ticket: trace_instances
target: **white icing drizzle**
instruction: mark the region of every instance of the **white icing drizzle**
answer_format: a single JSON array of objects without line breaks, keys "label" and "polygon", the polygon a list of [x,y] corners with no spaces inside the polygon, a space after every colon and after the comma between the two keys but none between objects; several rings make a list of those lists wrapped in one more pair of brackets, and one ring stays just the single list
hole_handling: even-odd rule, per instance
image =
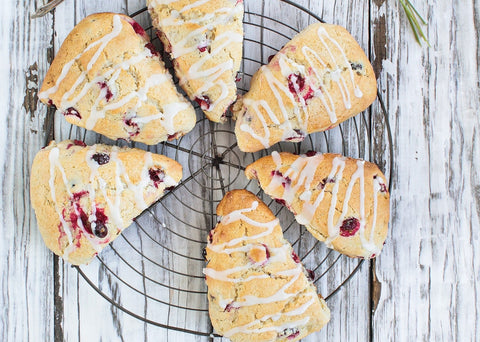
[{"label": "white icing drizzle", "polygon": [[[113,28],[111,32],[89,45],[73,59],[64,65],[60,74],[54,86],[40,93],[38,98],[45,100],[58,91],[59,86],[69,73],[73,65],[88,51],[97,48],[89,62],[86,69],[82,71],[71,87],[63,95],[58,107],[60,111],[65,111],[71,107],[75,108],[80,100],[84,97],[92,87],[98,87],[98,82],[105,82],[113,95],[112,101],[101,105],[102,100],[106,100],[107,88],[102,88],[95,99],[89,115],[81,113],[86,129],[93,130],[100,119],[104,118],[107,112],[120,108],[135,100],[132,105],[127,111],[131,113],[137,113],[140,107],[148,101],[147,94],[150,89],[166,82],[171,82],[171,76],[167,73],[154,74],[147,79],[144,85],[135,91],[130,92],[122,98],[118,98],[116,88],[116,82],[122,70],[127,70],[133,65],[137,64],[148,57],[152,57],[151,51],[146,47],[139,53],[120,63],[113,66],[102,74],[86,81],[88,73],[93,67],[108,44],[119,35],[123,27],[121,17],[116,14],[113,18]],[[175,117],[181,111],[188,109],[190,105],[186,102],[175,102],[164,105],[164,111],[144,117],[134,117],[131,121],[137,124],[146,124],[157,119],[169,134],[176,134]],[[75,97],[71,97],[83,83],[83,86]]]},{"label": "white icing drizzle", "polygon": [[[347,159],[343,157],[334,157],[331,169],[326,182],[335,182],[331,191],[331,199],[327,218],[328,236],[325,242],[331,249],[334,240],[340,236],[340,228],[348,212],[351,197],[355,184],[359,182],[360,193],[358,206],[360,227],[358,234],[361,240],[362,248],[368,252],[368,256],[379,253],[381,247],[375,244],[374,239],[377,217],[378,196],[383,182],[379,176],[373,179],[373,216],[370,236],[365,236],[366,227],[365,204],[365,184],[364,161],[356,161],[357,169],[352,175],[343,198],[343,205],[341,213],[336,222],[334,219],[338,198],[339,189]],[[283,172],[283,176],[275,174],[265,188],[266,193],[272,193],[284,182],[286,177],[291,178],[291,183],[285,185],[281,198],[290,206],[293,202],[296,195],[300,192],[299,199],[303,201],[302,209],[294,216],[300,224],[310,226],[317,209],[323,201],[325,194],[326,184],[316,198],[312,198],[312,182],[319,164],[324,158],[322,154],[318,153],[310,157],[301,155]],[[279,171],[283,164],[279,152],[273,152],[272,157],[276,166],[275,171]]]},{"label": "white icing drizzle", "polygon": [[[228,97],[228,86],[220,78],[225,72],[234,73],[233,66],[234,68],[233,60],[229,59],[225,62],[220,64],[216,63],[210,68],[204,69],[207,63],[218,55],[222,54],[230,44],[239,43],[243,42],[243,35],[231,30],[229,30],[215,37],[215,48],[208,53],[203,53],[199,60],[192,65],[185,73],[179,76],[181,85],[200,79],[204,81],[203,85],[189,94],[192,99],[197,97],[200,98],[211,89],[215,87],[220,87],[221,91],[220,95],[214,99],[210,96],[210,106],[208,111],[213,111],[218,104]],[[168,17],[159,20],[158,24],[164,32],[168,32],[168,27],[184,25],[197,25],[201,26],[194,30],[178,41],[171,41],[172,49],[171,56],[175,59],[196,51],[199,45],[198,37],[220,25],[232,22],[232,18],[237,15],[243,10],[241,6],[226,7],[215,9],[212,13],[208,13],[199,18],[183,19],[180,15],[198,7],[208,2],[210,0],[198,0],[183,7],[178,11],[173,9]],[[156,5],[167,5],[178,1],[168,1],[157,0],[150,3],[150,9],[153,10]],[[167,37],[171,39],[174,37]]]},{"label": "white icing drizzle", "polygon": [[[217,280],[232,283],[245,283],[254,280],[275,277],[285,277],[290,278],[273,295],[262,297],[247,295],[235,300],[231,298],[219,299],[219,305],[225,309],[229,304],[236,308],[275,303],[285,301],[297,296],[305,290],[303,288],[300,292],[288,293],[289,288],[303,275],[303,267],[299,262],[293,268],[275,272],[275,274],[265,273],[256,274],[243,278],[237,275],[251,269],[252,265],[248,264],[238,266],[219,271],[209,267],[203,269],[204,275]],[[278,226],[278,220],[262,223],[246,217],[245,213],[251,212],[257,209],[259,203],[255,200],[250,207],[233,211],[221,219],[221,224],[226,225],[241,220],[250,225],[262,228],[266,228],[264,232],[252,236],[233,239],[225,243],[214,245],[209,243],[207,248],[218,253],[229,254],[241,252],[248,254],[254,248],[259,247],[255,242],[231,248],[227,248],[247,241],[256,240],[268,234],[272,234],[272,227]],[[274,331],[280,333],[289,328],[298,328],[307,324],[310,318],[306,317],[300,320],[287,322],[280,325],[271,325],[261,328],[252,327],[269,320],[273,322],[280,320],[282,316],[298,316],[304,314],[318,299],[316,293],[312,291],[308,291],[303,295],[312,297],[300,306],[289,311],[266,316],[241,326],[236,327],[226,332],[223,336],[230,337],[238,333],[249,334],[257,334],[268,331]],[[268,263],[285,263],[291,260],[292,248],[287,242],[280,247],[267,247],[270,254]]]},{"label": "white icing drizzle", "polygon": [[[106,203],[106,209],[109,213],[109,218],[118,229],[123,230],[125,226],[123,220],[121,213],[121,197],[124,190],[128,189],[134,194],[137,208],[143,211],[147,206],[144,197],[144,192],[151,187],[148,171],[153,165],[152,154],[149,152],[145,153],[145,161],[142,168],[140,181],[136,184],[132,183],[129,178],[124,165],[118,157],[119,148],[114,146],[109,154],[110,159],[109,163],[115,163],[115,191],[113,200],[109,195],[107,191],[107,181],[102,178],[98,170],[100,165],[91,158],[97,151],[96,144],[88,148],[85,157],[85,161],[90,170],[89,181],[86,185],[90,202],[90,214],[88,218],[93,233],[96,226],[96,183]],[[59,160],[60,148],[54,147],[49,151],[50,173],[49,184],[51,196],[63,230],[66,235],[69,243],[63,252],[63,258],[68,259],[69,254],[76,249],[74,242],[74,229],[64,218],[57,201],[55,190],[55,170],[58,169],[62,178],[63,183],[69,198],[73,197],[65,171]],[[77,206],[74,203],[72,206],[77,218],[76,224],[97,252],[100,252],[104,244],[109,243],[109,236],[103,239],[94,236],[87,232],[83,223]],[[163,183],[165,187],[173,186],[177,184],[171,177],[165,174]]]},{"label": "white icing drizzle", "polygon": [[[266,148],[270,146],[270,134],[265,114],[259,109],[263,108],[271,121],[283,130],[282,141],[295,135],[293,130],[294,125],[306,133],[308,132],[308,107],[296,81],[292,83],[297,98],[294,97],[290,89],[284,84],[289,75],[295,74],[304,79],[306,87],[310,87],[313,91],[314,96],[319,98],[325,108],[332,125],[338,121],[335,104],[323,78],[328,74],[332,81],[336,83],[340,91],[346,109],[350,109],[352,105],[348,83],[342,73],[347,69],[354,94],[357,98],[363,97],[363,93],[355,82],[354,73],[345,52],[338,42],[329,35],[324,27],[320,26],[317,32],[318,37],[329,57],[329,60],[323,60],[316,51],[307,45],[302,46],[301,50],[308,64],[307,68],[287,56],[284,52],[280,52],[277,58],[282,77],[281,81],[274,77],[268,66],[263,66],[259,72],[263,74],[277,102],[281,116],[281,125],[278,121],[277,116],[263,100],[255,100],[245,99],[244,103],[249,112],[253,112],[262,124],[263,132],[259,133],[254,131],[248,123],[242,123],[239,129],[249,134]],[[285,96],[288,102],[293,105],[293,113],[288,113],[284,101]],[[315,68],[318,63],[330,72]],[[335,58],[334,49],[340,56],[340,60]],[[288,119],[291,114],[295,114],[295,120]],[[312,70],[313,74],[306,71]],[[279,90],[284,94],[283,98]]]}]

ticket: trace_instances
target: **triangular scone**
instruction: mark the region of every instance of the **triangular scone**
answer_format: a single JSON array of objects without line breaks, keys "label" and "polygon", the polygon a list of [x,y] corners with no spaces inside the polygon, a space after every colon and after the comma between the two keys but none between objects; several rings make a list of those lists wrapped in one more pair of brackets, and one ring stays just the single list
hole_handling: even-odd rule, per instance
[{"label": "triangular scone", "polygon": [[219,333],[233,341],[296,341],[322,328],[330,319],[330,312],[323,298],[319,297],[312,282],[307,276],[307,272],[287,241],[283,237],[281,226],[269,208],[256,196],[245,190],[233,190],[226,195],[217,207],[218,224],[210,233],[206,253],[207,265],[204,271],[208,288],[209,312],[213,327]]},{"label": "triangular scone", "polygon": [[245,172],[248,179],[256,178],[264,192],[285,206],[295,214],[296,221],[305,226],[318,240],[326,242],[327,246],[351,257],[373,258],[379,254],[387,236],[389,216],[389,196],[384,175],[375,164],[361,160],[347,158],[337,154],[325,154],[310,152],[306,155],[273,152],[271,156],[263,157],[247,167]]},{"label": "triangular scone", "polygon": [[376,81],[373,69],[367,57],[356,41],[343,27],[319,23],[310,26],[292,39],[271,60],[268,65],[263,66],[256,72],[251,81],[251,87],[248,93],[234,105],[234,116],[237,120],[235,130],[239,148],[245,152],[255,152],[281,141],[302,141],[308,134],[329,129],[366,109],[376,98]]},{"label": "triangular scone", "polygon": [[81,21],[66,38],[47,73],[39,95],[40,100],[47,104],[56,106],[64,115],[68,122],[94,131],[113,139],[131,140],[153,145],[163,141],[176,139],[193,129],[196,121],[196,115],[192,105],[178,93],[171,77],[142,27],[128,16],[111,13],[97,13],[89,16]]},{"label": "triangular scone", "polygon": [[163,43],[166,51],[170,53],[176,74],[182,87],[190,98],[198,103],[209,120],[222,123],[225,119],[225,113],[228,108],[236,99],[236,79],[242,57],[243,28],[242,24],[243,14],[243,0],[147,0],[148,8],[152,18],[153,24],[159,31],[159,37]]},{"label": "triangular scone", "polygon": [[167,157],[137,149],[100,145],[86,146],[83,142],[67,140],[59,143],[52,142],[37,154],[33,163],[30,184],[31,201],[36,214],[39,229],[48,248],[72,264],[86,264],[108,244],[112,241],[144,210],[159,199],[167,188],[175,186],[182,179],[182,168],[180,164]]}]

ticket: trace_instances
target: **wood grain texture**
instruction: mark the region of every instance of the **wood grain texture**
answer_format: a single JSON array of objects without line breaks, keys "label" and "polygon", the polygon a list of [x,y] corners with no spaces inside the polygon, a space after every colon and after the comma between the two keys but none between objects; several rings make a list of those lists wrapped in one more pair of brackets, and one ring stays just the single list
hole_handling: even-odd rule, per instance
[{"label": "wood grain texture", "polygon": [[[329,22],[346,26],[370,55],[388,111],[394,145],[393,156],[388,149],[388,135],[378,101],[366,114],[341,126],[348,137],[357,127],[368,133],[342,143],[338,132],[328,132],[332,150],[373,160],[388,172],[390,160],[394,160],[391,231],[385,249],[374,265],[364,262],[359,271],[328,303],[332,311],[332,320],[326,328],[305,341],[480,341],[479,284],[480,147],[477,136],[479,130],[480,44],[480,0],[452,1],[443,0],[415,1],[416,6],[429,20],[428,34],[432,48],[420,48],[416,43],[404,15],[396,1],[377,0],[331,1],[299,0],[298,4],[305,6]],[[145,6],[143,0],[118,0],[105,2],[66,0],[54,13],[32,21],[28,16],[40,3],[19,0],[15,4],[6,2],[0,13],[0,54],[2,58],[0,94],[1,117],[5,123],[0,129],[0,175],[2,183],[0,224],[5,236],[0,240],[1,306],[0,340],[5,341],[208,341],[208,337],[197,337],[148,324],[116,308],[95,292],[76,270],[52,255],[45,247],[38,231],[28,195],[29,170],[35,154],[45,143],[53,113],[37,102],[37,91],[54,53],[77,22],[89,14],[102,11],[131,13]],[[109,296],[142,317],[208,332],[209,322],[185,311],[162,306],[144,294],[155,293],[161,300],[177,305],[206,305],[201,295],[185,295],[174,288],[201,288],[202,284],[177,276],[164,278],[151,260],[162,260],[162,266],[197,275],[201,261],[188,261],[178,255],[182,250],[170,251],[157,245],[155,241],[200,252],[206,232],[214,223],[214,216],[193,214],[192,208],[211,213],[222,192],[202,192],[201,185],[193,181],[151,210],[160,221],[147,212],[94,264],[81,269]],[[246,6],[300,30],[312,22],[307,16],[285,12],[287,5],[278,6],[276,0],[246,1]],[[90,143],[107,140],[70,125],[57,113],[54,130],[55,139],[84,138]],[[356,264],[342,262],[325,278],[320,279],[319,290],[326,295]],[[300,253],[314,244],[304,229],[294,225],[285,233]],[[194,145],[196,139],[211,128],[204,122],[195,134],[184,139],[181,146],[188,149]],[[266,60],[272,51],[266,48],[245,51],[252,57]],[[316,264],[324,256],[320,248],[316,254],[307,255],[304,261],[307,266]],[[267,32],[259,38],[273,46],[283,44]],[[138,276],[138,271],[169,285],[171,290]],[[217,144],[230,145],[231,135],[216,134]],[[293,218],[278,206],[271,204],[285,223]],[[212,146],[212,136],[194,148],[202,152]],[[117,276],[128,279],[138,291],[129,291]],[[193,158],[190,173],[204,165],[200,158]],[[186,165],[188,156],[166,151]],[[313,137],[313,145],[327,150],[320,137]],[[182,206],[182,200],[191,197],[191,209]],[[204,183],[219,171],[211,168],[210,178],[198,178]],[[251,156],[241,156],[241,164],[249,164]],[[228,188],[243,186],[242,181],[235,181]],[[121,258],[137,255],[141,250],[146,257]],[[174,214],[166,212],[166,207],[176,208]],[[246,90],[249,77],[240,83]],[[178,234],[194,239],[187,243]],[[254,70],[255,65],[244,65],[245,69]],[[196,232],[190,226],[206,228]],[[162,229],[151,230],[165,223]]]},{"label": "wood grain texture", "polygon": [[416,1],[417,8],[429,19],[428,37],[433,47],[421,49],[415,42],[403,14],[395,3],[377,0],[372,6],[372,20],[377,24],[385,23],[388,40],[384,57],[379,56],[377,65],[381,66],[381,88],[387,98],[395,144],[394,188],[392,194],[392,228],[389,245],[377,263],[377,275],[383,289],[373,322],[374,340],[472,341],[479,341],[479,248],[479,145],[477,136],[479,128],[479,18],[480,10],[478,1]]}]

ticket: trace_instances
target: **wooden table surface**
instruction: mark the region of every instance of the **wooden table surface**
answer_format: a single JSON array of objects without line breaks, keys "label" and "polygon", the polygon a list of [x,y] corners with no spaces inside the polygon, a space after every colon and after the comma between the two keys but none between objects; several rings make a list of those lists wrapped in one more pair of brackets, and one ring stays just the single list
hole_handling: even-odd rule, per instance
[{"label": "wooden table surface", "polygon": [[[332,312],[331,322],[321,332],[306,339],[312,341],[480,341],[480,248],[479,239],[480,189],[479,100],[480,72],[480,0],[446,0],[412,1],[428,20],[427,34],[432,47],[419,47],[397,0],[302,0],[298,2],[328,22],[346,26],[370,56],[378,79],[378,86],[386,105],[393,138],[393,155],[390,155],[388,138],[378,102],[363,116],[371,120],[371,140],[365,156],[376,162],[389,174],[392,159],[391,210],[390,234],[384,250],[375,263],[364,262],[357,273],[327,302]],[[162,328],[133,317],[112,305],[95,291],[76,270],[54,256],[43,244],[29,199],[30,168],[36,152],[51,138],[49,125],[54,121],[54,139],[82,134],[81,130],[70,131],[70,126],[59,116],[37,101],[37,93],[50,62],[66,36],[76,23],[89,14],[102,11],[131,13],[145,6],[142,0],[65,0],[54,13],[39,19],[28,18],[43,1],[19,0],[2,2],[0,14],[0,108],[4,124],[0,128],[0,178],[3,192],[0,201],[0,221],[3,237],[0,241],[1,264],[0,301],[1,310],[0,341],[137,341],[142,340],[203,341],[209,339]],[[143,301],[130,298],[117,282],[96,261],[82,269],[101,289],[122,306],[142,311],[144,316],[191,329],[205,329],[209,322],[195,314],[155,311]],[[308,16],[289,11],[276,0],[245,0],[246,10],[273,17],[300,29],[313,22]],[[319,280],[319,290],[329,292],[347,269]],[[122,272],[115,254],[109,249],[103,258],[108,266]],[[139,228],[131,227],[126,234],[134,240]],[[115,249],[123,247],[115,241]]]}]

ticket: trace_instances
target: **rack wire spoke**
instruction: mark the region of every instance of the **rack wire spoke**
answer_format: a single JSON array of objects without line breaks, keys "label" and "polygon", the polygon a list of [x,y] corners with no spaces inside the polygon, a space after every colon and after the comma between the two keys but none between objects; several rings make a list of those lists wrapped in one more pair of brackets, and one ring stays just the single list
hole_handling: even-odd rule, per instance
[{"label": "rack wire spoke", "polygon": [[[199,118],[193,131],[177,140],[146,147],[150,151],[171,156],[183,165],[185,179],[135,219],[132,227],[110,245],[90,266],[74,267],[85,281],[106,300],[131,316],[150,324],[176,331],[203,336],[216,337],[208,317],[208,304],[203,272],[204,263],[202,251],[206,245],[208,232],[216,223],[216,206],[228,190],[239,188],[245,188],[257,194],[272,210],[281,221],[285,236],[289,240],[306,267],[319,274],[313,283],[325,290],[323,294],[326,301],[334,295],[360,270],[364,260],[351,259],[327,248],[296,222],[292,213],[262,192],[256,181],[247,180],[243,173],[247,165],[275,150],[302,153],[309,151],[354,153],[353,157],[373,158],[373,130],[378,128],[375,118],[380,118],[388,142],[390,187],[392,183],[393,153],[392,137],[385,104],[378,90],[378,113],[374,113],[372,107],[354,119],[328,131],[310,135],[301,143],[280,143],[267,150],[256,153],[244,153],[239,150],[234,133],[234,124],[231,119],[231,113],[227,114],[227,123],[222,125],[213,123],[206,119],[198,104],[193,104]],[[244,52],[259,51],[258,56],[244,55],[240,71],[241,79],[236,86],[240,94],[248,91],[250,80],[259,67],[267,63],[266,57],[275,53],[298,32],[299,28],[290,25],[280,18],[269,17],[246,9],[244,19]],[[130,15],[144,24],[153,44],[161,50],[161,44],[152,25],[146,7]],[[72,126],[66,130],[68,137],[99,142],[106,141],[100,135]],[[315,21],[324,21],[316,15],[290,0],[277,0],[293,14],[305,14]],[[54,117],[60,114],[50,111],[49,132],[48,137],[54,137],[55,124]],[[171,73],[175,84],[179,83],[173,72],[172,63],[166,59],[166,65]],[[194,327],[181,320],[171,319],[175,317],[191,317],[187,322],[197,322]],[[134,146],[139,144],[119,142],[121,146]],[[276,38],[265,43],[263,38],[272,36]],[[101,279],[108,279],[109,286],[104,286]],[[115,294],[111,293],[112,285],[117,290]],[[137,303],[145,303],[145,307],[140,307]],[[167,56],[164,50],[161,56]]]}]

